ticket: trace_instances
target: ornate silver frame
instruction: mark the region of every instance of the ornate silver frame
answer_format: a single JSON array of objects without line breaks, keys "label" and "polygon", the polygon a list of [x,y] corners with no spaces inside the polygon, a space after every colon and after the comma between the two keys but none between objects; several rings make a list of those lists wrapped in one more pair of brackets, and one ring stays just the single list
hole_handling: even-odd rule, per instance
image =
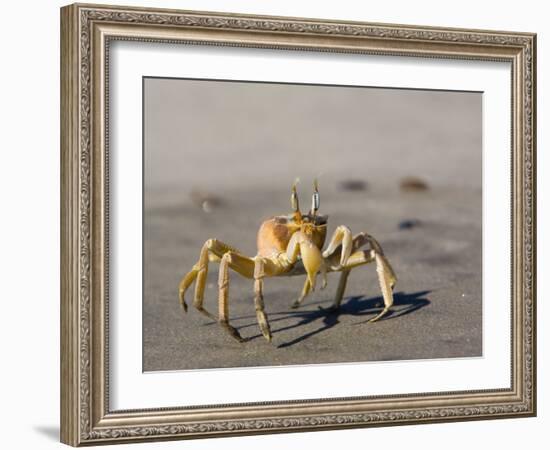
[{"label": "ornate silver frame", "polygon": [[[535,34],[304,19],[76,4],[61,9],[61,403],[61,441],[74,446],[149,440],[191,438],[449,421],[532,416],[536,414],[536,291],[536,187],[535,132],[536,38]],[[105,294],[109,281],[105,262],[108,251],[107,229],[108,185],[107,163],[108,113],[106,107],[109,43],[115,39],[250,47],[426,57],[508,61],[512,67],[512,310],[512,384],[509,389],[318,400],[130,411],[110,411],[108,395],[108,300]]]}]

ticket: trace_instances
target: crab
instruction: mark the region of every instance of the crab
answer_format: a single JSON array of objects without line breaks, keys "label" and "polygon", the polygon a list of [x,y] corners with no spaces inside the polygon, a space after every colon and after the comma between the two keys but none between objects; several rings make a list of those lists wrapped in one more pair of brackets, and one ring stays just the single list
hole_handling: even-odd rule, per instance
[{"label": "crab", "polygon": [[[364,231],[353,236],[349,227],[341,225],[336,228],[326,249],[322,250],[326,238],[328,216],[318,214],[320,199],[317,181],[315,181],[311,209],[306,215],[300,212],[297,190],[297,180],[291,188],[291,214],[271,217],[262,223],[257,234],[257,254],[253,257],[246,256],[233,247],[213,238],[206,241],[202,247],[198,261],[179,283],[179,301],[186,313],[188,308],[185,298],[185,291],[195,282],[193,305],[198,311],[217,322],[234,338],[240,342],[244,341],[237,329],[229,324],[229,268],[254,282],[254,301],[257,319],[262,334],[269,342],[273,338],[265,310],[263,293],[264,279],[270,277],[306,275],[302,292],[290,307],[298,309],[306,296],[315,290],[317,275],[322,277],[322,288],[327,286],[327,272],[340,272],[340,277],[333,304],[329,310],[334,311],[340,307],[351,270],[374,261],[384,302],[383,310],[368,322],[376,322],[388,313],[393,304],[393,291],[397,278],[380,245],[375,238]],[[209,262],[219,262],[218,291],[218,318],[204,308],[204,294]],[[368,244],[369,249],[361,249]]]}]

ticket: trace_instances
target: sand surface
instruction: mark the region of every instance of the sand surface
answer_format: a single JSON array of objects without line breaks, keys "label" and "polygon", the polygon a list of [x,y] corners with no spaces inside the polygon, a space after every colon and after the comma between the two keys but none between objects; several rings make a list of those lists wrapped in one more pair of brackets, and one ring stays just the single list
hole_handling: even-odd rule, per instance
[{"label": "sand surface", "polygon": [[[327,290],[318,290],[305,299],[302,308],[295,310],[288,308],[302,289],[303,277],[267,279],[265,283],[265,302],[273,333],[273,343],[267,342],[260,333],[255,317],[252,282],[235,273],[230,274],[230,312],[232,323],[248,341],[241,344],[233,340],[215,323],[191,308],[185,315],[177,301],[177,287],[180,279],[196,262],[201,244],[207,239],[214,236],[236,247],[247,255],[254,255],[255,243],[254,229],[259,225],[258,217],[267,217],[271,211],[265,200],[274,196],[273,191],[243,195],[226,192],[227,197],[240,199],[206,213],[192,204],[170,203],[164,194],[163,204],[148,210],[145,233],[144,332],[144,370],[228,367],[476,356],[481,355],[481,226],[479,212],[479,192],[442,190],[420,193],[381,192],[334,194],[334,200],[325,200],[325,209],[331,212],[329,233],[339,224],[347,224],[354,231],[367,230],[379,240],[398,277],[393,314],[376,323],[366,323],[380,308],[382,301],[374,264],[355,269],[351,274],[341,310],[337,313],[327,313],[320,308],[330,306],[337,284],[338,274],[330,274]],[[205,305],[213,312],[217,312],[217,263],[210,263]],[[412,228],[400,230],[399,223],[413,219],[421,222]],[[452,215],[446,208],[450,201],[454,205]],[[186,296],[192,301],[193,289]]]}]

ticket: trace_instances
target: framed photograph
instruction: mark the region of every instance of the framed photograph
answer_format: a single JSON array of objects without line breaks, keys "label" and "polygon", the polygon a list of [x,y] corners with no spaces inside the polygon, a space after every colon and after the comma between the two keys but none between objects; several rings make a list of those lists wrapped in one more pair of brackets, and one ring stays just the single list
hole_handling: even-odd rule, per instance
[{"label": "framed photograph", "polygon": [[529,33],[444,28],[77,4],[61,8],[61,263],[61,441],[74,446],[98,444],[532,416],[536,414],[536,278],[535,145],[536,35]]}]

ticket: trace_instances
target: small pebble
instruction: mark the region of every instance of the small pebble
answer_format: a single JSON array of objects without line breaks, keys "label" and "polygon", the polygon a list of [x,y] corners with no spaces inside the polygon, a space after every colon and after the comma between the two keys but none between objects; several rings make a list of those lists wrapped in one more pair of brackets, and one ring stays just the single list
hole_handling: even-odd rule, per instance
[{"label": "small pebble", "polygon": [[365,181],[358,179],[349,179],[340,182],[340,189],[344,191],[363,191],[367,190],[367,184]]},{"label": "small pebble", "polygon": [[192,201],[195,205],[199,207],[206,213],[211,213],[215,209],[223,205],[224,203],[223,199],[220,197],[205,191],[193,189],[190,193],[190,197]]},{"label": "small pebble", "polygon": [[401,179],[400,184],[400,190],[408,192],[416,192],[425,191],[429,189],[428,183],[420,178],[416,177],[406,177]]},{"label": "small pebble", "polygon": [[399,221],[398,228],[401,230],[406,230],[411,229],[417,227],[421,225],[420,221],[416,219],[407,219],[409,220],[404,220],[400,222]]}]

